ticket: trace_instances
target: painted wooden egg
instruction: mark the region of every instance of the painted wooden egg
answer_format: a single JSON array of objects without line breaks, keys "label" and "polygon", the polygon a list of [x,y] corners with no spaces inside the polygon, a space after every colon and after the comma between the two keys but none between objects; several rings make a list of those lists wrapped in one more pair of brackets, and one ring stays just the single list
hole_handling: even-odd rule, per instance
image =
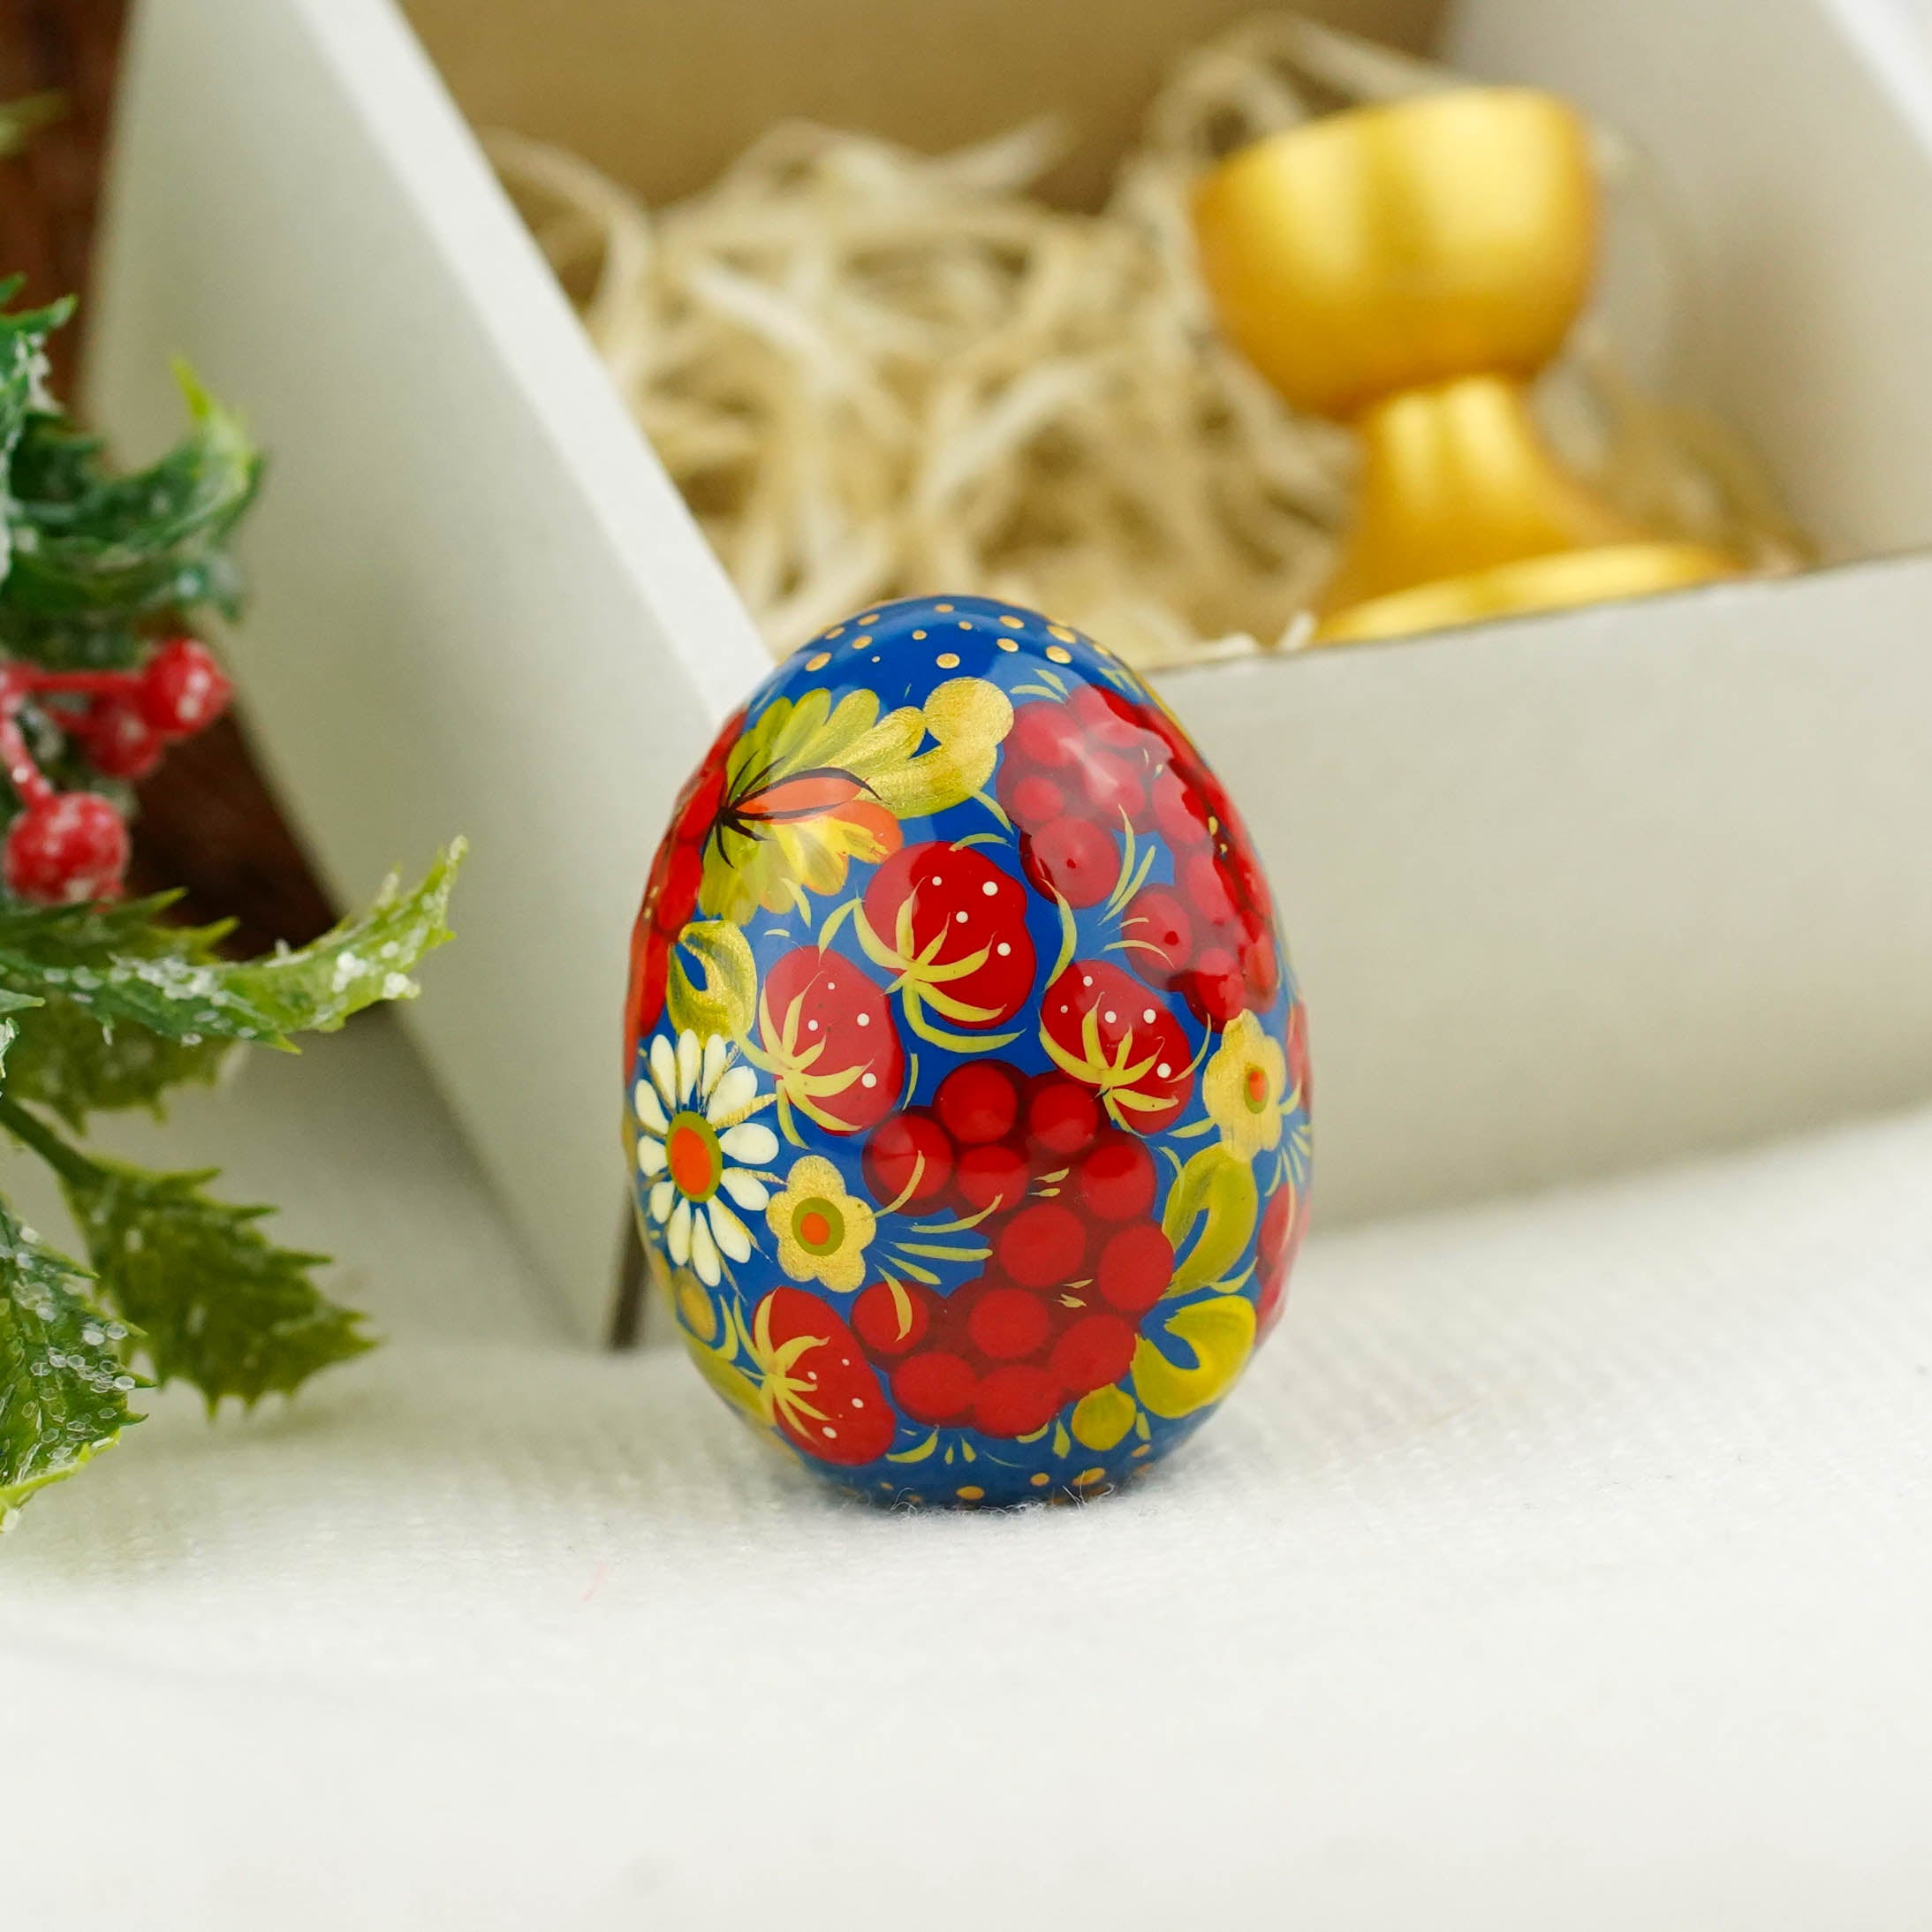
[{"label": "painted wooden egg", "polygon": [[875,1501],[994,1504],[1113,1488],[1185,1439],[1229,1390],[1276,1316],[1306,1216],[1310,1146],[1305,1020],[1255,853],[1221,785],[1161,703],[1124,664],[1074,631],[1003,602],[963,595],[871,609],[793,654],[729,723],[683,793],[652,872],[633,943],[628,1109],[640,1224],[688,1347],[714,1388],[819,1473]]}]

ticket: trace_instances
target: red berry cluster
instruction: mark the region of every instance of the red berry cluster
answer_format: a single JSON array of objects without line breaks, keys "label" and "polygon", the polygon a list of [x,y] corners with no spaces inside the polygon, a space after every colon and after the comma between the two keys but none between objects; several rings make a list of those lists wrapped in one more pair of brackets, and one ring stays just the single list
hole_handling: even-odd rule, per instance
[{"label": "red berry cluster", "polygon": [[1145,1142],[1107,1124],[1093,1090],[1053,1071],[1029,1078],[1002,1061],[975,1061],[956,1067],[938,1086],[931,1108],[897,1113],[875,1128],[863,1152],[867,1181],[878,1201],[927,1214],[950,1208],[972,1216],[991,1253],[982,1274],[943,1297],[920,1284],[882,1282],[867,1288],[852,1307],[852,1324],[871,1360],[889,1376],[896,1405],[920,1423],[969,1426],[992,1436],[1020,1437],[1044,1427],[1064,1404],[1120,1379],[1132,1363],[1140,1317],[1159,1299],[1173,1274],[1173,1249],[1151,1214],[1156,1190],[1155,1163]]},{"label": "red berry cluster", "polygon": [[194,734],[220,716],[231,696],[230,684],[208,648],[193,638],[177,637],[162,641],[137,671],[61,672],[15,663],[0,669],[0,761],[22,807],[8,829],[0,859],[7,887],[19,899],[44,904],[69,904],[116,897],[122,888],[130,852],[126,827],[113,801],[95,792],[56,792],[28,748],[18,720],[19,708],[28,699],[36,701],[102,777],[133,781],[153,771],[169,743]]},{"label": "red berry cluster", "polygon": [[1124,864],[1123,828],[1163,837],[1173,856],[1174,883],[1143,888],[1125,907],[1121,931],[1133,970],[1149,986],[1178,992],[1202,1023],[1223,1027],[1245,1007],[1265,1009],[1279,991],[1280,974],[1266,884],[1223,792],[1166,715],[1111,689],[1081,685],[1062,703],[1037,701],[1018,708],[1002,756],[997,796],[1020,835],[1021,862],[1036,886],[1080,909],[1100,904],[1114,890]]}]

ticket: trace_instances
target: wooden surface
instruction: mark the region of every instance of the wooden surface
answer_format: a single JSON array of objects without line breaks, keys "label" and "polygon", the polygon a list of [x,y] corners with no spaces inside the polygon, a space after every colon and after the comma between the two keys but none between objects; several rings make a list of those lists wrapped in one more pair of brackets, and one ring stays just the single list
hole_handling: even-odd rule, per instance
[{"label": "wooden surface", "polygon": [[[86,333],[85,301],[103,156],[110,136],[117,54],[128,10],[127,0],[0,0],[0,101],[55,90],[65,98],[65,113],[37,133],[21,154],[0,161],[0,274],[24,274],[23,300],[35,304],[76,291],[84,296],[81,314],[49,344],[57,393],[71,396]],[[298,943],[326,928],[332,914],[302,853],[255,771],[242,726],[231,718],[175,752],[141,790],[141,813],[134,829],[134,888],[143,891],[177,884],[187,890],[186,910],[196,918],[236,917],[235,948],[256,951],[282,938]]]}]

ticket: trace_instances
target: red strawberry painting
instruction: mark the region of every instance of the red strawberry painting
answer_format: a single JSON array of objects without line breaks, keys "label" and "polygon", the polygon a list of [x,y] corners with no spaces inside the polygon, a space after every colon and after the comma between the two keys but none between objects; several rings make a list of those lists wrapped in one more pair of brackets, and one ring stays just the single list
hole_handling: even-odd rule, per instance
[{"label": "red strawberry painting", "polygon": [[766,976],[758,998],[758,1044],[748,1050],[754,1062],[773,1074],[783,1121],[794,1110],[832,1134],[850,1134],[875,1126],[897,1105],[905,1072],[904,1055],[885,991],[850,958],[805,945],[780,957]]},{"label": "red strawberry painting", "polygon": [[896,1425],[882,1386],[852,1330],[824,1300],[801,1289],[782,1286],[764,1297],[752,1318],[751,1357],[761,1375],[761,1394],[775,1426],[797,1446],[820,1460],[849,1466],[873,1461],[890,1447]]},{"label": "red strawberry painting", "polygon": [[869,958],[892,974],[891,987],[904,998],[908,1023],[922,1039],[947,1043],[927,1014],[966,1030],[995,1027],[1015,1014],[1033,989],[1036,958],[1026,926],[1027,886],[975,846],[929,842],[905,847],[880,865],[865,894],[857,926]]},{"label": "red strawberry painting", "polygon": [[1146,985],[1113,965],[1096,959],[1076,959],[1048,988],[1042,1004],[1042,1042],[1057,1065],[1070,1077],[1096,1089],[1110,1114],[1122,1125],[1146,1134],[1164,1128],[1178,1116],[1194,1091],[1193,1057],[1179,1019]]}]

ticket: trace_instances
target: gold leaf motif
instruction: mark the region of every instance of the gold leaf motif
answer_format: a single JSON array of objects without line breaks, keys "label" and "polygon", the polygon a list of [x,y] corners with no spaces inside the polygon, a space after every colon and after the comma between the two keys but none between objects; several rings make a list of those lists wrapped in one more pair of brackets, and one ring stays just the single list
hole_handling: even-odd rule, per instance
[{"label": "gold leaf motif", "polygon": [[963,802],[985,785],[992,775],[998,747],[1013,723],[1011,701],[996,686],[977,678],[958,678],[942,684],[928,696],[923,708],[923,727],[935,739],[935,748],[910,761],[881,769],[872,779],[878,798],[899,818],[934,814]]},{"label": "gold leaf motif", "polygon": [[1183,1167],[1171,1186],[1163,1216],[1163,1230],[1178,1257],[1198,1221],[1200,1233],[1178,1265],[1165,1294],[1171,1297],[1186,1294],[1216,1281],[1233,1265],[1253,1234],[1258,1214],[1258,1192],[1250,1165],[1219,1142],[1198,1150]]},{"label": "gold leaf motif", "polygon": [[[696,921],[684,928],[671,957],[667,982],[667,1004],[672,1026],[680,1034],[688,1030],[702,1040],[715,1036],[740,1042],[748,1035],[754,1012],[756,990],[754,962],[749,943],[739,927],[722,921]],[[684,963],[683,953],[694,955],[703,969],[704,985],[699,987]]]},{"label": "gold leaf motif", "polygon": [[1085,1447],[1102,1453],[1116,1447],[1133,1426],[1138,1409],[1133,1398],[1118,1384],[1090,1391],[1077,1403],[1071,1419],[1072,1436]]},{"label": "gold leaf motif", "polygon": [[1178,1367],[1145,1335],[1137,1343],[1132,1370],[1133,1384],[1141,1404],[1153,1414],[1170,1420],[1184,1416],[1219,1400],[1241,1374],[1253,1350],[1256,1327],[1254,1306],[1240,1296],[1222,1296],[1194,1302],[1178,1310],[1165,1323],[1165,1331],[1186,1344],[1196,1358],[1193,1368]]}]

